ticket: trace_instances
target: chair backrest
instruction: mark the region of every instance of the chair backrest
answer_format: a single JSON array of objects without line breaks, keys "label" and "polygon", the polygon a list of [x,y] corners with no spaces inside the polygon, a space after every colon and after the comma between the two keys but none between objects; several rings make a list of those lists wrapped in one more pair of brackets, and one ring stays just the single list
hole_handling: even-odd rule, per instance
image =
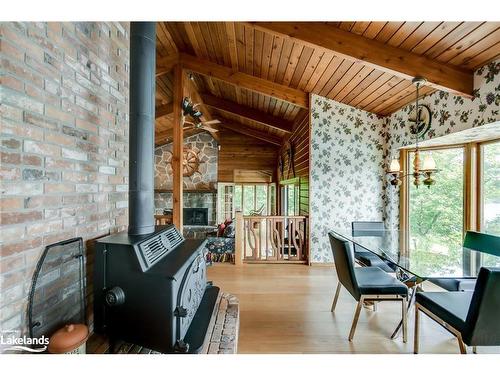
[{"label": "chair backrest", "polygon": [[359,302],[360,294],[354,270],[354,255],[349,242],[339,237],[332,233],[328,233],[333,255],[337,274],[339,281],[350,293]]},{"label": "chair backrest", "polygon": [[[351,223],[352,229],[352,236],[380,236],[377,233],[385,230],[384,223],[381,221],[354,221]],[[357,252],[364,251],[368,251],[360,246],[354,243],[354,251]]]},{"label": "chair backrest", "polygon": [[464,240],[463,247],[480,252],[486,253],[498,256],[500,256],[500,237],[493,235],[479,232],[471,231],[467,231]]},{"label": "chair backrest", "polygon": [[384,231],[385,227],[384,228],[384,223],[381,221],[353,221],[351,225],[352,225],[352,231],[354,232],[359,231],[361,232],[366,231]]},{"label": "chair backrest", "polygon": [[480,270],[471,302],[467,315],[465,329],[463,333],[463,340],[467,345],[488,346],[500,346],[500,268],[495,268],[483,267]]}]

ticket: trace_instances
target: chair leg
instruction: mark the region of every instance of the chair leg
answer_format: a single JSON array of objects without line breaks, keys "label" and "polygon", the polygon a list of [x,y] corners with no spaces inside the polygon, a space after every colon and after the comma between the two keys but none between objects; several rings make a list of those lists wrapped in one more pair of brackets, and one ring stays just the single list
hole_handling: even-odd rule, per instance
[{"label": "chair leg", "polygon": [[350,331],[349,337],[349,341],[352,341],[355,331],[359,317],[361,309],[363,305],[363,297],[361,297],[357,304],[355,313]]},{"label": "chair leg", "polygon": [[407,334],[408,336],[407,327],[407,297],[405,297],[402,301],[402,320],[403,338],[403,342],[406,343],[407,341]]},{"label": "chair leg", "polygon": [[457,339],[459,346],[461,355],[462,354],[467,354],[466,348],[464,343],[461,337],[461,335],[457,335]]},{"label": "chair leg", "polygon": [[339,281],[338,283],[335,294],[332,304],[331,308],[331,312],[334,312],[339,296],[341,287],[341,283]]},{"label": "chair leg", "polygon": [[473,354],[477,354],[477,346],[473,346]]},{"label": "chair leg", "polygon": [[414,341],[414,354],[418,354],[419,350],[419,309],[417,305],[415,307],[415,322]]}]

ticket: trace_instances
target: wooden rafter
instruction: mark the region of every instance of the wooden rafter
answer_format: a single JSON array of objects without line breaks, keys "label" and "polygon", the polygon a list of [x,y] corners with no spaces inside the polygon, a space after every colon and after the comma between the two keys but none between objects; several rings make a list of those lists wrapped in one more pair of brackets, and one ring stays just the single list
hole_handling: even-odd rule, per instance
[{"label": "wooden rafter", "polygon": [[270,128],[278,130],[287,133],[291,133],[293,129],[293,124],[281,118],[270,115],[266,113],[247,106],[241,105],[240,104],[211,95],[205,94],[201,94],[201,99],[205,105],[209,106],[221,111],[233,114],[258,123]]},{"label": "wooden rafter", "polygon": [[255,28],[273,35],[290,39],[300,44],[315,48],[319,48],[347,59],[354,61],[358,61],[401,78],[408,79],[418,76],[425,77],[431,87],[461,95],[471,97],[473,88],[473,72],[468,70],[444,63],[398,48],[322,23],[286,22],[255,22],[250,24]]},{"label": "wooden rafter", "polygon": [[235,123],[223,122],[217,126],[220,128],[225,129],[244,135],[261,140],[265,142],[270,143],[277,146],[281,146],[283,140],[280,138],[272,135],[266,132],[259,131],[259,130],[248,127],[240,123]]},{"label": "wooden rafter", "polygon": [[[196,87],[192,80],[188,80],[186,85],[187,93],[191,100],[195,103],[199,104],[200,109],[203,115],[202,117],[202,121],[209,121],[213,120],[213,118],[208,107],[204,104],[204,100],[200,96]],[[211,133],[212,137],[218,142],[220,143],[220,139],[217,133]],[[215,128],[217,126],[212,126]]]},{"label": "wooden rafter", "polygon": [[303,91],[286,86],[241,72],[234,72],[231,68],[198,58],[188,54],[181,53],[179,56],[183,68],[207,76],[224,81],[233,85],[268,96],[276,98],[293,104],[300,107],[308,108],[308,94]]},{"label": "wooden rafter", "polygon": [[162,105],[158,107],[156,107],[155,112],[155,117],[156,119],[169,115],[173,112],[173,103],[167,103],[169,104]]},{"label": "wooden rafter", "polygon": [[179,57],[177,54],[173,54],[168,56],[157,59],[156,64],[156,77],[158,77],[169,73],[179,61]]}]

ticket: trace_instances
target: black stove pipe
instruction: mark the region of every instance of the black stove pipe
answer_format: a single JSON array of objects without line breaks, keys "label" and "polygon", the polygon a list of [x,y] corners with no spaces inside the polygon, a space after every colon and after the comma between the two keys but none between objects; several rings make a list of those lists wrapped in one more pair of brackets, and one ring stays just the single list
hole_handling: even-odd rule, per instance
[{"label": "black stove pipe", "polygon": [[154,128],[155,112],[155,80],[156,58],[156,22],[131,22],[130,33],[130,75],[129,132],[129,223],[128,234],[137,235],[152,233],[155,229],[154,214]]}]

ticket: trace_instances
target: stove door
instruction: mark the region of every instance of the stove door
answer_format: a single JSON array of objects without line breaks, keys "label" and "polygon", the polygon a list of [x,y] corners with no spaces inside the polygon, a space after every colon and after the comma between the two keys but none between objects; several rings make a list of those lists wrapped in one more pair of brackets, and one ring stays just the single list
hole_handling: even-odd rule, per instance
[{"label": "stove door", "polygon": [[176,310],[177,328],[177,340],[182,340],[184,337],[191,323],[201,301],[205,291],[207,282],[205,257],[201,251],[200,253],[191,264],[185,274],[181,286],[178,298]]}]

